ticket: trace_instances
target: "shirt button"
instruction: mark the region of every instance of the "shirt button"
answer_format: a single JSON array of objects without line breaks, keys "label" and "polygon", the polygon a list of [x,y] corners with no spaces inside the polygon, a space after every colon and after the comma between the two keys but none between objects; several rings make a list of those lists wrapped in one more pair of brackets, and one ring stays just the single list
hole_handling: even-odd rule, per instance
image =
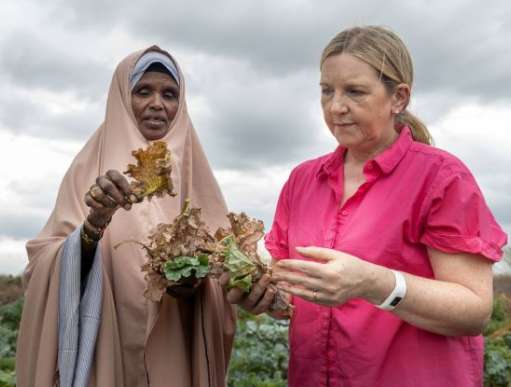
[{"label": "shirt button", "polygon": [[350,211],[344,210],[342,210],[341,213],[342,216],[347,216],[349,212]]}]

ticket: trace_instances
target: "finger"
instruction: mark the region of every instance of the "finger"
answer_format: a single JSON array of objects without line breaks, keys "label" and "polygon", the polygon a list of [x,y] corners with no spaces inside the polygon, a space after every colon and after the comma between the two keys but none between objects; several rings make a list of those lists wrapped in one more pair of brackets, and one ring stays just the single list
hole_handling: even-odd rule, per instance
[{"label": "finger", "polygon": [[196,279],[198,280],[194,282],[192,286],[193,286],[194,289],[196,289],[201,286],[201,285],[203,281],[203,280],[201,277],[200,279]]},{"label": "finger", "polygon": [[284,291],[279,291],[284,289],[282,288],[286,286],[290,287],[288,286],[290,285],[284,282],[278,282],[280,283],[276,284],[276,293],[278,292],[280,293],[279,297],[289,303],[293,302],[292,301],[291,293],[290,295],[289,293]]},{"label": "finger", "polygon": [[253,285],[251,290],[249,294],[243,302],[242,306],[248,309],[251,309],[257,304],[264,294],[266,289],[270,282],[272,278],[266,274],[261,277],[259,281]]},{"label": "finger", "polygon": [[325,303],[320,292],[316,292],[316,296],[314,296],[314,291],[310,289],[300,288],[301,287],[282,285],[281,288],[284,291],[292,295],[297,296],[308,301],[313,302],[320,304],[325,304]]},{"label": "finger", "polygon": [[190,298],[194,296],[196,289],[190,286],[182,286],[176,285],[178,286],[174,286],[167,289],[167,293],[173,297],[176,298]]},{"label": "finger", "polygon": [[277,273],[282,270],[291,271],[298,271],[302,273],[306,274],[312,277],[320,278],[324,263],[315,262],[302,260],[298,259],[286,259],[280,261],[273,265],[274,273]]},{"label": "finger", "polygon": [[124,201],[123,202],[123,206],[129,205],[131,208],[131,201],[130,197],[133,193],[131,188],[127,180],[124,175],[122,175],[119,171],[115,170],[110,170],[106,172],[106,174],[119,190],[122,193]]},{"label": "finger", "polygon": [[242,289],[237,288],[233,288],[227,293],[226,297],[229,303],[234,304],[239,304],[243,298],[244,293]]},{"label": "finger", "polygon": [[273,282],[279,282],[283,281],[288,283],[292,285],[295,285],[311,289],[314,288],[321,288],[325,281],[325,280],[321,278],[311,277],[299,273],[291,272],[283,270],[280,270],[273,273],[272,278]]},{"label": "finger", "polygon": [[88,192],[88,193],[92,198],[94,200],[101,205],[101,208],[115,208],[118,206],[113,198],[108,198],[101,188],[97,184],[93,184],[95,185],[92,185]]},{"label": "finger", "polygon": [[221,274],[218,280],[221,286],[224,287],[229,283],[230,277],[228,273],[226,272],[225,272]]},{"label": "finger", "polygon": [[313,246],[309,246],[307,247],[297,247],[295,248],[298,253],[304,256],[312,258],[319,259],[326,261],[330,261],[335,260],[338,256],[338,252],[334,250],[326,248]]},{"label": "finger", "polygon": [[252,313],[257,315],[258,314],[262,313],[268,310],[271,304],[272,304],[275,297],[275,290],[270,288],[268,288],[265,293],[263,297],[258,303],[252,310]]},{"label": "finger", "polygon": [[92,196],[87,192],[85,195],[85,204],[89,207],[95,209],[99,209],[103,208],[103,204],[98,202],[92,198]]},{"label": "finger", "polygon": [[96,181],[102,192],[102,195],[100,195],[95,199],[105,204],[106,207],[112,208],[115,206],[121,205],[121,206],[125,204],[125,200],[124,196],[110,179],[105,176],[99,176]]},{"label": "finger", "polygon": [[180,282],[180,286],[181,285],[185,287],[196,287],[197,283],[202,279],[197,278],[193,276],[183,278]]}]

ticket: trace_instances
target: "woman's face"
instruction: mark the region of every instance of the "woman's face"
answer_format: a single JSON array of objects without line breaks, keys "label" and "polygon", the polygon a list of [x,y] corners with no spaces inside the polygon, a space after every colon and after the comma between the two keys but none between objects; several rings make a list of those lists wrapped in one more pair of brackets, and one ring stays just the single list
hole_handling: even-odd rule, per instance
[{"label": "woman's face", "polygon": [[170,128],[170,124],[176,115],[178,107],[179,91],[179,87],[173,78],[169,75],[164,73],[149,71],[144,74],[132,90],[132,107],[138,127],[143,136],[148,140],[157,140],[163,138],[168,132]]},{"label": "woman's face", "polygon": [[394,116],[392,112],[405,107],[399,97],[394,94],[390,95],[382,82],[378,79],[378,75],[371,66],[351,55],[345,53],[328,57],[324,62],[321,68],[321,103],[326,124],[339,143],[349,149],[354,149],[366,152],[373,152],[393,142],[397,134],[394,128]]}]

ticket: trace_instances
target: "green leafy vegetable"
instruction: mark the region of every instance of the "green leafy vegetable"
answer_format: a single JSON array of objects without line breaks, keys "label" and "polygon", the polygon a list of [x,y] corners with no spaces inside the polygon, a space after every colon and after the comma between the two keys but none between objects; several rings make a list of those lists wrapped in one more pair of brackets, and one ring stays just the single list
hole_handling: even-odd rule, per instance
[{"label": "green leafy vegetable", "polygon": [[257,267],[251,259],[241,251],[235,241],[234,235],[230,235],[220,242],[225,246],[225,250],[222,253],[224,257],[223,266],[230,274],[230,281],[228,285],[229,288],[237,287],[242,289],[246,292],[249,292],[252,286],[253,274],[256,275]]},{"label": "green leafy vegetable", "polygon": [[197,278],[204,278],[209,272],[209,263],[207,255],[200,255],[195,257],[181,256],[165,262],[164,269],[165,276],[169,281],[178,282],[184,278],[188,278],[193,275]]},{"label": "green leafy vegetable", "polygon": [[[237,287],[248,293],[254,284],[266,273],[272,274],[269,266],[262,262],[257,253],[257,243],[264,235],[264,225],[261,221],[252,219],[243,213],[239,214],[229,213],[228,217],[231,227],[218,229],[214,236],[211,235],[206,225],[201,218],[201,209],[190,207],[190,201],[186,200],[181,212],[176,218],[172,224],[160,224],[150,236],[148,245],[134,240],[146,250],[148,260],[142,267],[147,283],[145,296],[154,301],[159,301],[168,287],[185,283],[192,278],[218,277],[227,272],[231,278],[227,288]],[[278,288],[271,284],[276,294],[271,308],[291,313],[291,306]]]}]

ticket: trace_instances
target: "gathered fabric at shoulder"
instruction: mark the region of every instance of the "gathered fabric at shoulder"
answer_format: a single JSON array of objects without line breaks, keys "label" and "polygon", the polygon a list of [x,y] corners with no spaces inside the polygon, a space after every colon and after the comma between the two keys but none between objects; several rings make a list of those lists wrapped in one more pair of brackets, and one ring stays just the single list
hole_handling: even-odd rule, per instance
[{"label": "gathered fabric at shoulder", "polygon": [[503,255],[502,247],[507,243],[507,237],[496,221],[487,204],[480,189],[471,173],[462,165],[455,165],[449,164],[439,171],[435,182],[432,186],[426,205],[426,224],[420,241],[426,245],[448,253],[463,253],[480,254],[493,261],[498,261]]}]

